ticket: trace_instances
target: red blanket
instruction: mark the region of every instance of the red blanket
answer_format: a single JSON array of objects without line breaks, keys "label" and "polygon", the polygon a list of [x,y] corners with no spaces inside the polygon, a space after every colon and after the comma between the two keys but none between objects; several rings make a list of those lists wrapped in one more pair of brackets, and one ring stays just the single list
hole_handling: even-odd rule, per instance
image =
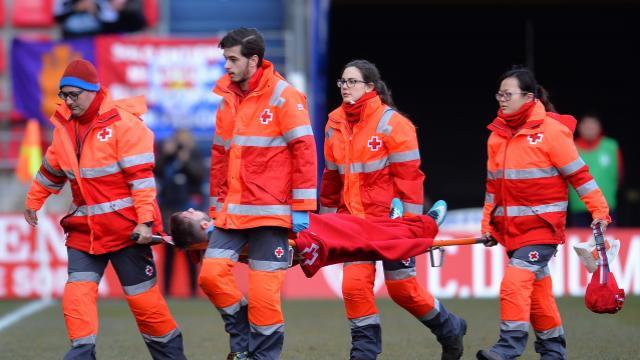
[{"label": "red blanket", "polygon": [[343,214],[310,214],[310,228],[299,233],[296,242],[297,252],[304,258],[300,263],[302,269],[306,276],[310,278],[323,266],[339,263],[357,261],[389,260],[393,261],[404,259],[424,253],[431,247],[438,230],[437,226],[432,218],[428,216],[421,216],[399,219],[379,218],[366,220],[355,216]]}]

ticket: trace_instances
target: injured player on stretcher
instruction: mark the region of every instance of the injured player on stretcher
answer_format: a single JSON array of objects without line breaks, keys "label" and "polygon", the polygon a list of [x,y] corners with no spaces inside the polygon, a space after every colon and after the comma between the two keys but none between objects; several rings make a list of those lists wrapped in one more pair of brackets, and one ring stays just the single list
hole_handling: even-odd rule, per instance
[{"label": "injured player on stretcher", "polygon": [[[298,263],[307,277],[311,277],[322,267],[343,262],[384,260],[395,261],[404,259],[427,252],[434,246],[434,239],[438,232],[438,228],[446,216],[446,203],[440,201],[426,215],[407,217],[365,219],[347,214],[310,214],[310,225],[308,229],[300,232],[289,242],[294,252],[294,263]],[[207,249],[208,239],[214,230],[212,219],[201,211],[191,209],[175,213],[171,216],[170,223],[173,244],[177,247],[189,251],[194,259],[198,260]],[[392,213],[399,213],[392,205]],[[240,253],[240,262],[243,257]]]}]

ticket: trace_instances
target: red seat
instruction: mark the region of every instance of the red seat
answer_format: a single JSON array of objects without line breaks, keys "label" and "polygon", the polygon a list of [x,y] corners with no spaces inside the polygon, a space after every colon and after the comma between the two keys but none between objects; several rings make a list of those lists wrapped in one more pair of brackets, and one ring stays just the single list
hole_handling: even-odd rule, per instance
[{"label": "red seat", "polygon": [[52,0],[21,0],[13,2],[12,22],[15,27],[50,27],[54,25],[53,6]]},{"label": "red seat", "polygon": [[143,7],[144,15],[146,19],[147,23],[147,27],[154,27],[157,25],[159,18],[159,8],[157,0],[143,0]]},{"label": "red seat", "polygon": [[[6,69],[6,60],[5,55],[6,57],[6,52],[4,47],[4,43],[1,37],[0,40],[0,75],[4,75],[4,73]],[[0,100],[1,102],[1,98]]]},{"label": "red seat", "polygon": [[0,27],[3,27],[4,25],[4,19],[5,15],[4,6],[4,1],[0,1]]}]

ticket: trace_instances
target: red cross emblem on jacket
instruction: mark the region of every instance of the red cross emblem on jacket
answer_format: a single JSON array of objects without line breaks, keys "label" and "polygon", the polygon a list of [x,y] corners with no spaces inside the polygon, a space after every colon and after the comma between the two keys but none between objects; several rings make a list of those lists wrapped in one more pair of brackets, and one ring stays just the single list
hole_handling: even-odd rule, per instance
[{"label": "red cross emblem on jacket", "polygon": [[260,121],[261,123],[266,125],[267,124],[273,119],[273,115],[270,111],[269,109],[265,109],[261,115],[260,116]]},{"label": "red cross emblem on jacket", "polygon": [[108,127],[104,127],[97,135],[98,139],[102,142],[104,142],[108,140],[108,139],[112,137],[112,130]]},{"label": "red cross emblem on jacket", "polygon": [[530,144],[534,145],[542,141],[543,138],[543,134],[537,133],[536,134],[528,135],[528,140]]},{"label": "red cross emblem on jacket", "polygon": [[530,251],[528,255],[530,261],[537,261],[539,258],[539,253],[536,251]]},{"label": "red cross emblem on jacket", "polygon": [[371,138],[368,142],[368,146],[371,150],[372,151],[377,151],[382,145],[383,144],[378,137],[378,136],[373,135]]},{"label": "red cross emblem on jacket", "polygon": [[317,244],[313,243],[310,247],[307,247],[302,251],[298,254],[304,258],[304,260],[303,264],[306,265],[312,265],[316,260],[318,256],[318,251],[319,247]]},{"label": "red cross emblem on jacket", "polygon": [[274,254],[275,254],[277,258],[281,258],[284,254],[284,251],[282,247],[277,247],[274,252]]}]

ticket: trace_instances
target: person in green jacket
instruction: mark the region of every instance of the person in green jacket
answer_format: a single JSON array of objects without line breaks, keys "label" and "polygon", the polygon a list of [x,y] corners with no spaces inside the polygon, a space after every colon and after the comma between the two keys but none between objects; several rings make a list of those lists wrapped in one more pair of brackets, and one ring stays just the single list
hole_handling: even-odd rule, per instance
[{"label": "person in green jacket", "polygon": [[[613,224],[616,224],[617,193],[623,174],[623,168],[622,155],[617,141],[609,137],[603,135],[601,120],[596,114],[585,114],[581,119],[578,125],[578,136],[575,141],[580,156],[589,167],[590,171],[603,193],[609,206]],[[591,216],[573,188],[571,187],[569,197],[569,218],[571,226],[578,227],[585,227],[590,225],[592,221]]]}]

